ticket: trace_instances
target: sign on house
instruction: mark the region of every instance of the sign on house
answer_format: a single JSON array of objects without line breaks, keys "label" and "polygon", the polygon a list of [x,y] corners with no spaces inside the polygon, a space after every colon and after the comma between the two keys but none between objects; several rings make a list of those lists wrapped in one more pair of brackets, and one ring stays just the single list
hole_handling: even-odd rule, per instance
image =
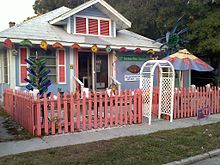
[{"label": "sign on house", "polygon": [[124,81],[129,82],[133,82],[141,80],[140,79],[140,75],[124,75]]}]

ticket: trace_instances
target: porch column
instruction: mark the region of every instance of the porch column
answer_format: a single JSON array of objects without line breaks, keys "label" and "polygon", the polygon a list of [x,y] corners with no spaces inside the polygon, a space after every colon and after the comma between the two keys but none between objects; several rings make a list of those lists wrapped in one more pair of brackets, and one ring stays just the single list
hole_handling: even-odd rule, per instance
[{"label": "porch column", "polygon": [[9,79],[10,88],[15,88],[16,84],[16,72],[15,74],[16,68],[15,68],[16,66],[16,55],[15,57],[12,53],[12,49],[8,49],[7,51],[8,63]]},{"label": "porch column", "polygon": [[70,49],[70,92],[73,92],[74,90],[74,56],[73,58],[74,54],[73,56],[74,53],[72,48],[68,48]]}]

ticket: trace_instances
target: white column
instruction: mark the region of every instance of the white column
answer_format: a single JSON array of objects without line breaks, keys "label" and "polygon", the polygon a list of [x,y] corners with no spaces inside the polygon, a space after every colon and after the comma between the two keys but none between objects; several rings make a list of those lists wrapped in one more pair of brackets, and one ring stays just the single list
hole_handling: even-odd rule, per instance
[{"label": "white column", "polygon": [[16,65],[16,56],[12,55],[12,49],[8,49],[7,51],[8,63],[8,70],[9,76],[8,74],[9,80],[10,88],[15,88],[16,84],[16,72],[15,74],[16,68],[15,69]]},{"label": "white column", "polygon": [[74,77],[73,79],[74,73],[74,59],[73,55],[74,57],[74,53],[73,49],[70,48],[70,92],[73,92],[74,90]]},{"label": "white column", "polygon": [[95,66],[95,55],[96,54],[92,53],[92,88],[94,92],[95,90],[96,77]]}]

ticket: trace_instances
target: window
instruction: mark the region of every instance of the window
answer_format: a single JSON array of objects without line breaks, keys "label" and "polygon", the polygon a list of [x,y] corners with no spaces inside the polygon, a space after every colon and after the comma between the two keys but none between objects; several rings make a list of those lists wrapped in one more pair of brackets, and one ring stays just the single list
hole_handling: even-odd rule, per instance
[{"label": "window", "polygon": [[50,72],[48,75],[48,79],[51,80],[52,83],[56,83],[57,78],[56,65],[56,50],[52,49],[47,49],[49,50],[45,51],[41,49],[31,48],[30,53],[30,57],[34,59],[36,56],[36,51],[40,57],[43,57],[47,59],[46,68],[51,71]]},{"label": "window", "polygon": [[66,67],[65,69],[66,65],[66,59],[65,50],[61,49],[57,51],[58,61],[58,76],[59,74],[58,78],[58,82],[61,84],[65,84],[66,82]]},{"label": "window", "polygon": [[110,36],[110,21],[109,19],[95,18],[79,17],[75,17],[75,33],[82,34],[98,35],[105,36]]}]

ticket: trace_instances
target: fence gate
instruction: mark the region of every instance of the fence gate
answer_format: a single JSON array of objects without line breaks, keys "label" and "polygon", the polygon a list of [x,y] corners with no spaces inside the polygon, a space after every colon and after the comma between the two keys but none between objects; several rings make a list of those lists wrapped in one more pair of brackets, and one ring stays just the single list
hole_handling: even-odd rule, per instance
[{"label": "fence gate", "polygon": [[140,73],[140,89],[142,89],[143,93],[143,116],[147,117],[149,125],[151,124],[152,110],[153,86],[154,88],[154,76],[158,76],[155,72],[156,68],[160,68],[158,69],[159,79],[158,81],[159,85],[159,104],[158,117],[160,120],[161,114],[165,114],[170,116],[170,122],[172,122],[173,118],[173,104],[174,90],[175,72],[173,66],[169,61],[163,60],[151,60],[146,62],[145,62],[142,67]]}]

